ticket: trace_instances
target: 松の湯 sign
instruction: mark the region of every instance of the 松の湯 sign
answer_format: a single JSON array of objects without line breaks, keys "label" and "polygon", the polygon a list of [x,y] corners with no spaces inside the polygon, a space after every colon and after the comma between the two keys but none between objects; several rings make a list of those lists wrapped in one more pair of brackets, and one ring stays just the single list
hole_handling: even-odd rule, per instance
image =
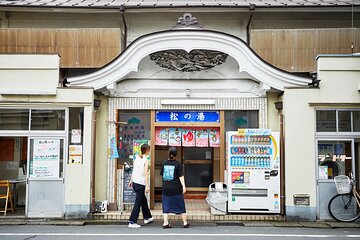
[{"label": "\u677e\u306e\u6e6f sign", "polygon": [[220,122],[220,112],[218,111],[157,111],[156,114],[156,122],[204,122],[211,123],[209,122],[218,123]]}]

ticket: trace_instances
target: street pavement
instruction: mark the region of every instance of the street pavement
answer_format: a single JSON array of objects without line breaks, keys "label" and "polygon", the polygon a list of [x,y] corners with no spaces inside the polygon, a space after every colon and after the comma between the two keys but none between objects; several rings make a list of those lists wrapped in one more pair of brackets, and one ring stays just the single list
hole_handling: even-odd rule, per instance
[{"label": "street pavement", "polygon": [[216,240],[223,239],[227,240],[250,239],[287,239],[292,240],[307,239],[323,239],[327,238],[332,239],[360,239],[360,228],[341,228],[337,229],[321,228],[295,228],[273,227],[255,227],[233,226],[194,226],[188,229],[183,229],[180,225],[176,226],[172,229],[162,229],[161,226],[153,225],[145,226],[139,229],[130,229],[123,225],[96,225],[74,226],[57,226],[35,225],[18,225],[16,226],[0,226],[0,239],[3,240],[91,240],[99,239],[104,240],[123,240],[127,239],[136,240],[154,239],[161,240],[194,240]]}]

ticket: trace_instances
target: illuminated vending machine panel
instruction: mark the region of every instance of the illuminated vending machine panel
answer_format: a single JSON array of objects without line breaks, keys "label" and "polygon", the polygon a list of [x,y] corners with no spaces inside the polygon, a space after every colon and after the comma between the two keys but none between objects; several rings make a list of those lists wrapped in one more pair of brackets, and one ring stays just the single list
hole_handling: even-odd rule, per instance
[{"label": "illuminated vending machine panel", "polygon": [[234,131],[227,132],[227,156],[228,188],[228,211],[242,213],[280,213],[280,160],[279,137],[279,133],[266,129],[241,129]]}]

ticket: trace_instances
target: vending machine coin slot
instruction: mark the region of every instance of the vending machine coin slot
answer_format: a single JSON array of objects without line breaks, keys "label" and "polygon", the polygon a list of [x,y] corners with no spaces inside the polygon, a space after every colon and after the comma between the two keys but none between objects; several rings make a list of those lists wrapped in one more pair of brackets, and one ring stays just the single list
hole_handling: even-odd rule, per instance
[{"label": "vending machine coin slot", "polygon": [[278,175],[278,171],[277,170],[273,170],[270,172],[270,176],[273,177],[277,176]]}]

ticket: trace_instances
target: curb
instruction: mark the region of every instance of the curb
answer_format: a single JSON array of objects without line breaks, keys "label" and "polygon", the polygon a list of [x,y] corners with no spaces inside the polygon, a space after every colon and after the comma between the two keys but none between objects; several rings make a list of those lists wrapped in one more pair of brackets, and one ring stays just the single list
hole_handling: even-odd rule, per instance
[{"label": "curb", "polygon": [[[315,222],[280,222],[276,221],[272,222],[268,221],[200,221],[192,220],[194,221],[189,221],[192,226],[205,226],[209,227],[224,226],[253,227],[263,227],[300,228],[327,229],[352,228],[360,228],[360,222],[354,223],[330,222],[319,221]],[[127,225],[129,221],[125,220],[120,220],[116,221],[112,220],[69,220],[59,219],[55,220],[41,219],[18,219],[6,220],[2,219],[4,220],[0,220],[0,226],[33,225],[56,226],[73,226],[96,225]],[[162,221],[160,220],[156,220],[149,226],[162,226]],[[178,220],[172,220],[171,223],[175,226],[181,226],[182,222]]]}]

